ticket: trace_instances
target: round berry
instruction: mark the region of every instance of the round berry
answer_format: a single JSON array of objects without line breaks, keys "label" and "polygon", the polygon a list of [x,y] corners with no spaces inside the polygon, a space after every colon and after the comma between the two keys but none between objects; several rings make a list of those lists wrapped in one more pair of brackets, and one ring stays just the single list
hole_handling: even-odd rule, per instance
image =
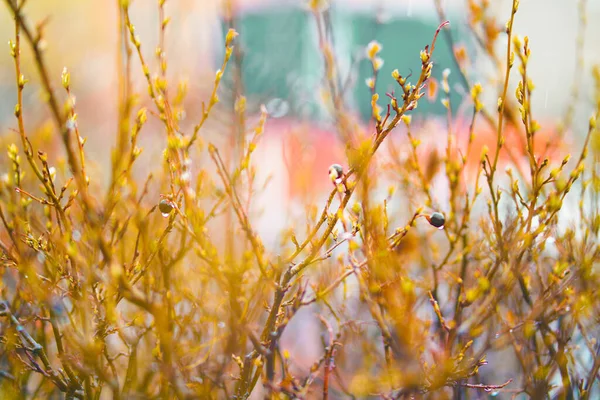
[{"label": "round berry", "polygon": [[162,199],[159,203],[159,209],[162,214],[170,214],[173,209],[171,202],[165,199]]},{"label": "round berry", "polygon": [[334,164],[329,167],[329,175],[332,181],[335,181],[343,176],[343,167],[338,164]]},{"label": "round berry", "polygon": [[435,212],[429,217],[429,221],[431,225],[437,228],[444,226],[445,222],[445,218],[443,214],[438,212]]}]

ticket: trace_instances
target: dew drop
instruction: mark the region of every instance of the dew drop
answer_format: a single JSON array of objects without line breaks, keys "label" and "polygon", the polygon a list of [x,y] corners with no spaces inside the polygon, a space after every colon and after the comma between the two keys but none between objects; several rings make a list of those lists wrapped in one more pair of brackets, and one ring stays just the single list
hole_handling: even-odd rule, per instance
[{"label": "dew drop", "polygon": [[226,324],[222,321],[221,320],[218,324],[218,327],[221,329],[225,328]]},{"label": "dew drop", "polygon": [[164,212],[160,214],[165,218],[169,217],[170,213],[166,213]]},{"label": "dew drop", "polygon": [[76,242],[80,241],[82,236],[80,231],[76,230],[73,230],[72,235],[72,239]]}]

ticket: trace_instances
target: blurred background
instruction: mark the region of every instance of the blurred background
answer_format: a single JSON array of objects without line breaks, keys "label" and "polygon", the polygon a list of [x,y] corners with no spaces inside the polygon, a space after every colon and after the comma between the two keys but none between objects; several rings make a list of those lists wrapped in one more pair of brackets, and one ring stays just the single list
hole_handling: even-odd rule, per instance
[{"label": "blurred background", "polygon": [[[202,102],[210,98],[216,70],[222,65],[224,36],[231,25],[241,34],[235,41],[239,52],[229,64],[218,92],[220,101],[201,132],[201,139],[206,142],[229,136],[236,126],[233,120],[236,93],[243,92],[247,99],[248,127],[255,127],[263,104],[269,113],[264,134],[253,158],[261,190],[253,200],[258,230],[268,248],[276,248],[281,240],[280,232],[306,213],[305,204],[319,203],[332,188],[326,171],[333,162],[347,167],[344,151],[329,108],[323,66],[314,20],[304,0],[235,0],[228,6],[217,0],[167,0],[165,8],[170,20],[164,49],[169,60],[167,75],[172,89],[183,83],[189,87],[180,129],[188,135],[201,118]],[[31,25],[45,20],[46,55],[55,90],[59,90],[61,72],[66,66],[71,74],[71,87],[76,97],[79,131],[87,140],[85,150],[93,181],[109,183],[111,151],[118,131],[119,57],[118,1],[70,0],[28,0],[25,11]],[[600,63],[600,24],[600,0],[587,0],[583,60],[578,60],[576,45],[582,25],[576,1],[548,0],[523,0],[516,18],[515,34],[529,36],[532,53],[528,71],[536,86],[533,99],[533,113],[548,133],[554,131],[569,105],[573,83],[579,88],[572,126],[567,130],[560,159],[572,148],[579,149],[593,105],[590,66]],[[338,0],[330,3],[331,34],[339,70],[337,77],[346,87],[345,106],[364,130],[370,129],[371,93],[365,82],[372,74],[364,49],[373,39],[381,43],[383,63],[376,88],[381,98],[395,86],[390,74],[396,68],[403,75],[420,73],[419,51],[430,42],[440,20],[434,0]],[[468,80],[483,83],[485,102],[494,110],[497,97],[497,73],[490,58],[480,50],[467,23],[468,0],[441,1],[456,46],[464,46],[469,58]],[[32,134],[46,135],[46,151],[56,158],[64,157],[43,97],[39,79],[28,48],[24,45],[23,72],[31,82],[26,86],[24,104],[26,129]],[[468,91],[455,63],[448,37],[441,34],[435,51],[433,77],[440,81],[444,70],[448,69],[457,134],[466,135],[471,113]],[[7,45],[0,53],[0,157],[5,157],[6,144],[16,142],[14,110],[16,93],[13,63]],[[428,148],[442,150],[446,143],[446,110],[434,94],[423,99],[413,114],[413,121],[421,126],[419,136]],[[142,49],[153,71],[159,69],[153,52],[158,42],[159,16],[156,1],[134,0],[130,16],[142,43]],[[136,170],[142,180],[153,170],[161,170],[162,152],[166,144],[165,132],[155,118],[142,130],[139,146],[145,148]],[[319,337],[319,325],[314,321],[302,327],[302,334],[285,335],[282,345],[296,355],[296,363],[309,365],[320,354]],[[131,73],[138,97],[135,109],[144,106],[154,110],[140,64],[134,54]],[[5,43],[14,37],[14,27],[7,9],[0,7],[0,42]],[[510,0],[495,0],[490,5],[500,28],[510,14]],[[477,133],[480,147],[496,138],[482,127]],[[296,324],[306,324],[309,318],[295,318],[287,331],[300,332]],[[389,138],[392,143],[407,139],[400,128]],[[444,204],[444,191],[438,191],[437,203]],[[505,48],[504,37],[501,33],[498,48]]]},{"label": "blurred background", "polygon": [[[166,36],[165,50],[169,64],[167,73],[172,88],[185,81],[188,87],[182,131],[189,133],[200,118],[201,102],[210,98],[215,70],[221,66],[224,34],[232,23],[240,34],[236,44],[240,50],[241,82],[248,101],[249,125],[254,125],[261,103],[271,114],[256,158],[258,174],[271,182],[255,204],[270,210],[261,220],[261,233],[275,240],[291,205],[298,196],[314,199],[330,188],[326,168],[334,162],[344,164],[343,147],[338,140],[326,102],[326,88],[323,84],[323,60],[318,47],[314,20],[304,0],[234,0],[227,13],[224,3],[216,0],[169,0],[164,7],[171,19]],[[98,175],[108,181],[108,167],[117,129],[117,118],[119,43],[117,1],[67,0],[29,0],[25,10],[31,24],[43,21],[47,46],[45,50],[55,88],[60,88],[60,73],[65,66],[71,73],[72,88],[77,100],[78,122],[81,134],[87,139],[86,152]],[[345,104],[366,125],[370,116],[370,92],[365,82],[372,72],[368,61],[364,59],[365,47],[372,39],[381,43],[384,63],[376,86],[381,98],[393,87],[390,72],[396,68],[405,76],[420,69],[419,50],[429,43],[440,20],[433,0],[342,0],[332,2],[329,14],[339,71],[338,78],[347,85]],[[576,44],[581,22],[576,1],[529,0],[522,2],[516,20],[515,34],[530,37],[532,55],[528,72],[536,84],[533,102],[534,116],[549,130],[563,117],[570,95],[577,63]],[[488,105],[497,101],[496,85],[493,64],[477,45],[466,23],[468,0],[446,0],[441,2],[456,45],[465,47],[470,63],[468,75],[471,82],[481,82]],[[591,22],[600,19],[600,0],[588,0],[583,54],[584,69],[579,72],[580,97],[575,107],[574,124],[566,139],[575,141],[583,134],[592,105],[590,66],[600,61],[600,26]],[[470,117],[470,104],[464,102],[465,87],[454,62],[447,37],[441,34],[434,60],[433,77],[440,79],[443,69],[450,69],[451,100],[455,107],[457,124],[465,128]],[[29,131],[46,126],[45,135],[53,135],[48,110],[43,104],[38,76],[30,60],[31,55],[24,46],[24,75],[31,80],[25,91],[25,110],[25,123]],[[158,69],[153,52],[158,42],[158,8],[155,1],[137,0],[132,3],[131,16],[151,68]],[[13,64],[7,47],[0,54],[0,133],[7,143],[16,124],[13,112],[16,96]],[[204,138],[231,130],[235,86],[232,63],[227,69],[219,94],[221,102],[203,130]],[[438,96],[421,102],[412,117],[427,122],[430,142],[436,144],[436,132],[444,125],[445,111]],[[139,139],[145,150],[139,163],[155,169],[166,139],[156,124],[157,130],[145,130]],[[132,74],[140,106],[152,107],[137,57],[133,57]],[[3,7],[0,11],[0,36],[5,43],[14,36],[14,28],[8,12]],[[503,26],[510,10],[510,0],[496,0],[490,6],[499,26]],[[505,46],[502,34],[497,45]],[[440,125],[431,122],[440,119]]]}]

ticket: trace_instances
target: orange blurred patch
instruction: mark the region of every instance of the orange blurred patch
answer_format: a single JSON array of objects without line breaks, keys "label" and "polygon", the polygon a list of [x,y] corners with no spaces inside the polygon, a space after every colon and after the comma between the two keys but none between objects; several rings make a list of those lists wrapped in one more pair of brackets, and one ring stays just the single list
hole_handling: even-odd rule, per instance
[{"label": "orange blurred patch", "polygon": [[[524,128],[520,126],[518,128],[508,123],[503,130],[505,141],[499,153],[499,164],[503,167],[513,165],[522,171],[528,171],[529,159],[526,134]],[[542,128],[533,135],[533,153],[538,164],[547,158],[552,163],[560,162],[571,148],[571,144],[566,141],[565,137],[561,138],[557,129],[551,123],[542,124]],[[497,131],[483,121],[475,128],[473,140],[467,163],[470,169],[477,169],[481,159],[481,155],[485,145],[489,148],[489,156],[492,160],[497,148]],[[468,130],[466,136],[468,140]]]},{"label": "orange blurred patch", "polygon": [[328,175],[328,169],[330,165],[335,163],[340,164],[346,169],[344,147],[338,138],[335,131],[325,129],[309,124],[303,124],[298,126],[290,127],[283,141],[284,161],[287,167],[289,186],[288,195],[290,199],[297,198],[309,200],[317,194],[327,191],[332,187]]},{"label": "orange blurred patch", "polygon": [[433,102],[437,99],[438,85],[438,81],[433,77],[431,77],[427,86],[427,98],[429,102]]},{"label": "orange blurred patch", "polygon": [[[488,157],[493,160],[497,146],[497,131],[488,123],[482,119],[474,126],[472,143],[468,147],[469,137],[470,121],[459,119],[454,122],[452,129],[456,137],[456,142],[451,144],[451,156],[459,159],[464,156],[466,157],[466,166],[465,171],[468,180],[474,178],[480,166],[483,150],[487,147]],[[529,160],[525,130],[522,126],[516,127],[511,124],[505,123],[503,130],[505,141],[498,156],[498,168],[505,168],[510,166],[524,172],[524,176],[529,176]],[[558,131],[552,123],[540,123],[541,127],[534,135],[533,140],[534,156],[539,165],[546,157],[551,164],[560,163],[573,146],[567,133],[561,138]],[[431,119],[423,123],[420,130],[416,130],[413,134],[421,140],[423,144],[420,155],[423,160],[430,160],[429,154],[435,152],[445,155],[447,146],[447,126],[440,120]]]}]

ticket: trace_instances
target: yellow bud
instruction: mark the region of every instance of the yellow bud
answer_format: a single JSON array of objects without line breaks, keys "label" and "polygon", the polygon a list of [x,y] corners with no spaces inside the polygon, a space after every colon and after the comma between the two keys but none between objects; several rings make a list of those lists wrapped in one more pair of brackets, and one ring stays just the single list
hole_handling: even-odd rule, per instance
[{"label": "yellow bud", "polygon": [[230,47],[230,46],[233,41],[239,34],[235,29],[229,29],[229,30],[226,36],[226,40],[225,43],[226,47]]},{"label": "yellow bud", "polygon": [[64,67],[61,76],[62,84],[65,89],[68,89],[70,85],[70,74],[67,69],[68,68]]},{"label": "yellow bud", "polygon": [[376,41],[371,41],[367,46],[366,52],[369,59],[374,60],[377,54],[381,51],[382,47],[380,43]]},{"label": "yellow bud", "polygon": [[372,62],[373,66],[373,69],[376,71],[380,70],[384,63],[384,61],[383,59],[379,57],[375,57]]},{"label": "yellow bud", "polygon": [[481,156],[481,161],[484,161],[486,158],[489,151],[489,149],[487,145],[484,145],[482,149]]}]

